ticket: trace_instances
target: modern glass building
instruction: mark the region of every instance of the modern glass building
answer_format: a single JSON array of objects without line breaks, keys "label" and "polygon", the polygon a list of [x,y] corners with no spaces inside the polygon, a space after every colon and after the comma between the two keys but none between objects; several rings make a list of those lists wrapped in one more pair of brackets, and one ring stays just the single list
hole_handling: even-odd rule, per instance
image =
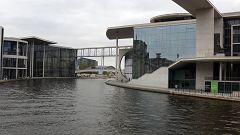
[{"label": "modern glass building", "polygon": [[1,52],[2,56],[1,59],[2,63],[1,70],[2,75],[1,78],[6,80],[11,79],[37,78],[56,77],[75,77],[75,71],[77,54],[77,50],[70,48],[63,47],[59,46],[54,46],[55,42],[50,41],[35,37],[20,38],[22,39],[14,38],[4,38],[4,42],[1,46]]},{"label": "modern glass building", "polygon": [[[240,91],[240,18],[240,12],[221,13],[207,0],[172,0],[190,13],[177,13],[161,15],[151,18],[150,23],[121,26],[108,28],[106,34],[110,40],[115,39],[117,48],[119,44],[119,40],[129,38],[133,40],[133,46],[131,53],[132,68],[127,67],[132,70],[132,78],[133,80],[128,83],[132,84],[158,87],[163,88],[178,88],[204,90],[209,90],[209,85],[213,84],[216,89],[217,87],[219,92]],[[123,76],[118,73],[119,77],[128,79],[127,75]],[[121,72],[120,67],[117,67],[117,72]]]},{"label": "modern glass building", "polygon": [[57,43],[36,37],[27,37],[22,39],[29,42],[28,47],[29,52],[28,59],[28,69],[29,69],[27,73],[28,76],[33,78],[50,77],[75,77],[76,60],[77,56],[77,50],[72,48],[69,48],[58,46],[53,45]]}]

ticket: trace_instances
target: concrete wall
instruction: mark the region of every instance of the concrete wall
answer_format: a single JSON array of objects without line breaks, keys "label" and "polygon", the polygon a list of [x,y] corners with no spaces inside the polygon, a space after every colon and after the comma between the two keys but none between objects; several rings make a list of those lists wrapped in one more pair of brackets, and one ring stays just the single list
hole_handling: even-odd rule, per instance
[{"label": "concrete wall", "polygon": [[118,67],[116,69],[116,80],[119,81],[127,82],[128,80],[121,72],[121,61],[126,54],[127,53],[133,50],[131,49],[120,49],[119,51],[118,64],[117,62]]},{"label": "concrete wall", "polygon": [[212,8],[208,8],[206,9],[201,9],[197,10],[196,15],[197,20],[197,24],[196,41],[197,57],[202,57],[213,56],[214,52],[214,9]]},{"label": "concrete wall", "polygon": [[154,72],[150,74],[146,74],[141,77],[137,79],[134,79],[128,83],[131,84],[145,86],[153,87],[168,88],[168,76],[169,72],[168,67],[162,67],[160,68]]},{"label": "concrete wall", "polygon": [[3,40],[3,33],[4,35],[3,31],[3,27],[0,26],[0,81],[2,78],[2,55],[4,54],[2,54]]},{"label": "concrete wall", "polygon": [[196,65],[196,89],[205,89],[205,78],[208,77],[213,77],[213,63],[211,62],[197,62]]}]

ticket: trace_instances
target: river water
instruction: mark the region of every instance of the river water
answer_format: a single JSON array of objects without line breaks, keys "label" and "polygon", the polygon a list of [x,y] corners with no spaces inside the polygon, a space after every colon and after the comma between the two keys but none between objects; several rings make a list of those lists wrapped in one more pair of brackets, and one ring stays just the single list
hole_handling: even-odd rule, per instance
[{"label": "river water", "polygon": [[7,135],[45,135],[49,134],[80,135],[108,135],[116,134],[131,135],[135,134],[150,135],[159,134],[157,135],[176,134],[200,134],[204,135],[213,134],[240,134],[240,104],[232,102],[219,101],[203,99],[154,93],[125,89],[108,86],[104,84],[105,80],[89,80],[67,79],[48,79],[44,80],[33,80],[5,83],[0,85],[0,134]]}]

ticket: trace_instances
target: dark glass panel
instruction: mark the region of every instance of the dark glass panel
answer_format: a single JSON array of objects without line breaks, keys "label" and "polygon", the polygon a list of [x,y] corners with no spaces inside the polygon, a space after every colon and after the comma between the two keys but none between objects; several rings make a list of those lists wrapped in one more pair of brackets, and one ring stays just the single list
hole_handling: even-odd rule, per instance
[{"label": "dark glass panel", "polygon": [[16,59],[14,58],[3,58],[3,67],[16,67]]},{"label": "dark glass panel", "polygon": [[152,27],[136,28],[135,27],[134,32],[133,55],[133,79],[141,77],[144,73],[150,73],[161,67],[165,66],[165,67],[170,65],[179,59],[183,58],[196,57],[196,42],[195,44],[196,38],[196,24],[177,24],[179,25],[159,26]]},{"label": "dark glass panel", "polygon": [[4,41],[3,54],[6,55],[16,55],[17,47],[17,42],[15,41]]}]

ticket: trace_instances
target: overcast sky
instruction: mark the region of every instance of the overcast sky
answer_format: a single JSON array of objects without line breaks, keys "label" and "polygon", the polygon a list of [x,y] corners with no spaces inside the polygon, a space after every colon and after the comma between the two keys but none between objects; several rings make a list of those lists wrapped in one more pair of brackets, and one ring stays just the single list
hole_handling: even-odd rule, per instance
[{"label": "overcast sky", "polygon": [[[139,23],[147,23],[151,17],[161,14],[177,12],[187,12],[170,0],[1,0],[0,9],[0,25],[5,28],[5,36],[15,37],[32,36],[37,36],[58,42],[61,45],[77,48],[99,46],[107,46],[114,45],[115,41],[109,41],[105,35],[107,27]],[[220,12],[227,12],[240,11],[240,0],[210,0],[217,7]],[[125,41],[121,42],[123,46],[129,42]]]}]

